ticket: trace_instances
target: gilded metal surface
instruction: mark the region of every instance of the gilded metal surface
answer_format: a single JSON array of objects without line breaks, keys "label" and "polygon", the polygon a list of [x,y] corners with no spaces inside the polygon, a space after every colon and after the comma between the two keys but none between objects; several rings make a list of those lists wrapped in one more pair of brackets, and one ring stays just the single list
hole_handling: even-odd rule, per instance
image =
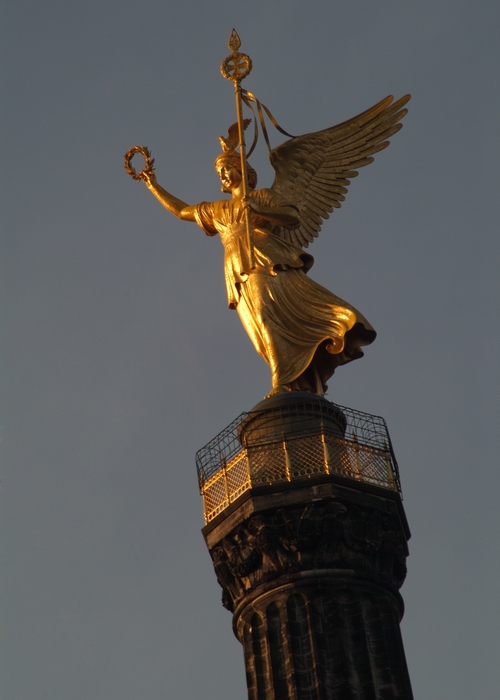
[{"label": "gilded metal surface", "polygon": [[[138,146],[136,145],[128,150],[124,157],[125,161],[125,170],[133,179],[137,180],[146,179],[146,176],[152,174],[154,170],[154,159],[151,159],[151,154],[148,148],[144,146]],[[133,156],[140,153],[144,158],[145,166],[141,171],[137,172],[133,167],[131,163]]]},{"label": "gilded metal surface", "polygon": [[221,65],[221,72],[224,78],[237,82],[240,81],[248,75],[252,69],[252,61],[248,55],[238,52],[238,49],[241,45],[241,41],[235,29],[233,29],[229,39],[228,45],[231,50],[232,48],[232,54],[224,59]]},{"label": "gilded metal surface", "polygon": [[[224,247],[224,267],[229,307],[236,310],[256,350],[270,366],[272,375],[272,394],[298,390],[321,394],[326,390],[326,382],[337,367],[363,356],[361,348],[374,341],[376,333],[366,319],[352,306],[313,281],[306,275],[314,260],[304,249],[317,237],[323,222],[344,200],[351,179],[359,174],[356,170],[372,162],[374,154],[388,146],[388,139],[400,129],[409,95],[394,102],[391,96],[350,120],[319,132],[291,138],[270,151],[270,159],[275,171],[275,181],[270,189],[256,189],[256,174],[246,161],[244,134],[246,122],[243,118],[241,81],[251,70],[251,59],[237,51],[241,43],[234,29],[229,44],[233,52],[221,65],[223,75],[234,82],[238,121],[226,141],[222,138],[223,152],[215,161],[223,192],[230,193],[230,199],[190,206],[160,186],[148,161],[150,154],[144,147],[134,147],[126,156],[127,172],[144,183],[165,208],[180,219],[197,223],[210,236],[219,234]],[[137,174],[129,165],[133,152],[147,153],[145,169]],[[261,118],[263,106],[252,96]],[[248,104],[250,94],[245,91],[244,100]]]},{"label": "gilded metal surface", "polygon": [[322,433],[305,437],[288,439],[268,445],[243,449],[217,472],[201,484],[201,492],[203,497],[205,522],[208,523],[250,488],[267,484],[277,484],[322,475],[338,475],[394,491],[398,490],[392,467],[389,450],[378,449],[358,443],[355,436],[350,440]]},{"label": "gilded metal surface", "polygon": [[[241,44],[240,37],[233,28],[228,44],[233,53],[222,62],[221,71],[223,77],[234,82],[240,154],[241,180],[242,198],[247,199],[249,195],[249,190],[245,139],[244,134],[245,128],[242,110],[241,80],[249,74],[252,68],[252,62],[248,55],[237,52]],[[250,209],[246,208],[244,213],[246,229],[246,243],[249,254],[250,271],[256,270],[254,240]]]},{"label": "gilded metal surface", "polygon": [[253,411],[242,414],[197,452],[196,460],[200,488],[204,501],[205,517],[208,523],[250,488],[314,478],[326,475],[336,475],[400,493],[398,468],[386,423],[382,418],[332,403],[322,398],[296,393],[262,401]]}]

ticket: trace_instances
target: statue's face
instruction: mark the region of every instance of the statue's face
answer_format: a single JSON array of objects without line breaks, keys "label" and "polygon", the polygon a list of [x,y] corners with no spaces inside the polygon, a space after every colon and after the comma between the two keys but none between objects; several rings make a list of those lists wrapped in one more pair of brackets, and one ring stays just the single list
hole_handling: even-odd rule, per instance
[{"label": "statue's face", "polygon": [[241,183],[242,178],[240,172],[228,161],[220,161],[217,165],[217,172],[222,184],[222,190],[228,192],[233,192]]}]

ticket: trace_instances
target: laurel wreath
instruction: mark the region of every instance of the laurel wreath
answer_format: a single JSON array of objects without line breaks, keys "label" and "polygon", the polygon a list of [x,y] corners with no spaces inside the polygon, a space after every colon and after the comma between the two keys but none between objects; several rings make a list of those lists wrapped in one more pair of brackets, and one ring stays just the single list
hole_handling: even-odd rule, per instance
[{"label": "laurel wreath", "polygon": [[[154,170],[154,159],[151,158],[151,154],[149,150],[146,146],[140,146],[136,145],[128,150],[124,157],[125,161],[125,171],[135,180],[145,180],[147,175],[153,174]],[[143,156],[145,163],[145,167],[139,173],[134,169],[131,164],[132,157],[138,153]]]}]

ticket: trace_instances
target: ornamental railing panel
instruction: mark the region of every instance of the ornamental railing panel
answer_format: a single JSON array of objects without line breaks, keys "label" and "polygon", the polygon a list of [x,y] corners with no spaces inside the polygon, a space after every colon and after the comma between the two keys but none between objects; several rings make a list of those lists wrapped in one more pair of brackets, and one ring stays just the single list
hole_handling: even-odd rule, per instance
[{"label": "ornamental railing panel", "polygon": [[[254,429],[252,441],[243,437],[243,430],[256,415],[260,420],[261,414],[244,413],[196,454],[200,489],[203,496],[205,523],[212,520],[252,487],[277,484],[327,475],[337,475],[400,493],[398,468],[385,422],[382,418],[332,404],[342,419],[342,438],[322,414],[326,402],[319,399],[314,408],[315,424],[310,418],[304,422],[303,412],[298,408],[295,421],[288,407],[284,415],[272,415],[272,429]],[[310,417],[312,401],[308,400],[307,405]]]}]

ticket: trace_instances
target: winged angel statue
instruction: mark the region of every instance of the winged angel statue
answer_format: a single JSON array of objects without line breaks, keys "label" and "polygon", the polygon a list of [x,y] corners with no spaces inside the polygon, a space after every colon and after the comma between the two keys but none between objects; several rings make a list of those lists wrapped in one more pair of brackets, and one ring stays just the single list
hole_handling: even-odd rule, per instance
[{"label": "winged angel statue", "polygon": [[[236,310],[246,331],[258,352],[270,366],[272,375],[272,390],[269,395],[296,390],[323,394],[327,387],[326,383],[337,367],[363,356],[362,347],[371,344],[376,336],[375,330],[358,310],[308,277],[314,258],[304,250],[319,234],[323,221],[343,202],[352,178],[358,175],[357,169],[374,161],[373,155],[389,145],[388,139],[401,128],[400,120],[408,113],[404,107],[410,95],[395,101],[389,96],[368,110],[345,122],[321,131],[292,138],[270,151],[270,159],[275,172],[275,181],[270,189],[256,189],[257,177],[255,170],[247,163],[248,197],[244,193],[237,125],[231,126],[227,139],[219,138],[224,151],[216,158],[215,165],[224,192],[231,196],[220,201],[188,205],[165,190],[157,181],[152,168],[144,170],[142,178],[149,189],[167,210],[182,220],[195,222],[210,236],[220,235],[224,249],[224,269],[229,307]],[[253,233],[253,255],[249,250],[245,220],[248,209]]]}]

